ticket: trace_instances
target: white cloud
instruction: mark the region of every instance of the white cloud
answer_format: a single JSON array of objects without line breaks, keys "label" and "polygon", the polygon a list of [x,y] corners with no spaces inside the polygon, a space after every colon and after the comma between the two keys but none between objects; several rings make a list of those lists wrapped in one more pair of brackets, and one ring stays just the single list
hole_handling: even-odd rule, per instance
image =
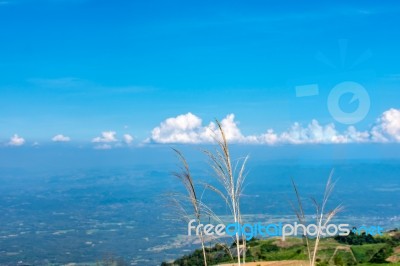
[{"label": "white cloud", "polygon": [[371,129],[372,140],[376,142],[387,142],[391,141],[400,142],[400,109],[391,108],[383,113],[379,119],[377,120],[377,124]]},{"label": "white cloud", "polygon": [[25,139],[21,137],[20,137],[16,134],[15,134],[10,138],[10,142],[9,140],[8,145],[13,146],[20,146],[24,144],[25,143]]},{"label": "white cloud", "polygon": [[105,131],[103,132],[102,132],[100,137],[96,137],[92,139],[92,142],[97,143],[107,143],[116,142],[118,141],[116,137],[116,132],[114,131]]},{"label": "white cloud", "polygon": [[299,123],[295,123],[289,130],[284,132],[279,135],[277,142],[283,143],[300,144],[329,144],[352,143],[361,143],[370,141],[370,133],[366,131],[362,132],[358,131],[354,126],[349,126],[342,134],[338,131],[333,123],[330,123],[326,125],[320,125],[317,120],[313,119],[307,127],[303,128]]},{"label": "white cloud", "polygon": [[93,138],[92,142],[98,144],[93,147],[96,149],[100,149],[105,150],[115,148],[120,148],[125,146],[123,145],[129,146],[131,145],[134,139],[133,135],[127,134],[122,135],[122,139],[118,139],[117,137],[117,133],[114,131],[105,131],[101,133],[101,136]]},{"label": "white cloud", "polygon": [[130,144],[132,143],[134,138],[129,134],[124,134],[123,137],[124,142],[129,145]]},{"label": "white cloud", "polygon": [[[213,141],[214,133],[218,126],[214,122],[210,122],[208,126],[203,126],[200,118],[189,112],[189,113],[177,116],[178,117],[169,118],[164,121],[157,127],[152,130],[152,134],[150,140],[157,143],[208,143]],[[234,115],[230,113],[227,117],[221,120],[221,125],[225,132],[227,139],[232,142],[244,142],[246,138],[241,133],[234,119]]]},{"label": "white cloud", "polygon": [[69,142],[71,140],[70,137],[62,135],[63,134],[59,134],[55,136],[52,139],[53,142]]},{"label": "white cloud", "polygon": [[[235,119],[234,114],[229,114],[221,121],[221,125],[225,132],[227,139],[232,143],[263,144],[271,145],[282,144],[329,144],[352,143],[381,142],[395,141],[400,142],[400,110],[394,109],[390,109],[382,114],[377,123],[371,130],[363,131],[359,131],[353,126],[349,126],[344,132],[339,132],[333,123],[322,125],[314,118],[308,125],[304,126],[296,122],[287,130],[277,134],[273,129],[268,129],[265,134],[257,135],[250,135],[246,136],[242,134]],[[202,119],[191,113],[187,113],[176,117],[169,118],[164,121],[157,127],[153,129],[151,137],[148,141],[159,143],[209,143],[213,141],[214,132],[218,129],[214,122],[210,122],[207,127],[203,125]]]},{"label": "white cloud", "polygon": [[263,134],[258,137],[255,138],[255,142],[264,143],[270,145],[276,144],[279,140],[279,136],[275,133],[273,129],[269,129],[268,131],[267,129],[267,133]]},{"label": "white cloud", "polygon": [[202,125],[202,120],[196,116],[191,113],[186,114],[177,116],[178,117],[169,118],[164,121],[157,127],[152,130],[151,137],[151,141],[159,143],[199,143],[205,141],[204,137],[207,135],[206,130]]},{"label": "white cloud", "polygon": [[[227,140],[233,142],[251,142],[251,139],[248,139],[244,136],[242,134],[239,128],[238,129],[238,124],[239,123],[234,120],[235,118],[234,114],[230,114],[225,117],[227,118],[222,119],[220,123],[223,130],[224,130],[225,134]],[[214,122],[210,122],[209,128],[211,128],[212,132],[215,132],[217,126]]]},{"label": "white cloud", "polygon": [[367,131],[362,131],[364,132],[357,131],[357,129],[353,126],[349,126],[347,130],[345,131],[344,136],[346,140],[345,142],[348,143],[350,142],[355,143],[362,143],[369,142],[370,140],[371,134]]},{"label": "white cloud", "polygon": [[313,119],[311,123],[307,127],[303,128],[299,123],[295,123],[288,131],[281,134],[279,138],[279,142],[296,144],[315,143],[340,143],[344,142],[343,136],[339,135],[336,129],[334,124],[330,123],[325,126],[321,126],[317,120]]}]

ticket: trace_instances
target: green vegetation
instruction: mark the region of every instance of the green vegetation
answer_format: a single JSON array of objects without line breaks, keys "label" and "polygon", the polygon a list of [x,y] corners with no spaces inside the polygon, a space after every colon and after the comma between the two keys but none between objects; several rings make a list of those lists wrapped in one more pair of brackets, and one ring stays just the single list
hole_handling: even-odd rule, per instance
[{"label": "green vegetation", "polygon": [[[352,233],[347,236],[320,239],[318,250],[318,256],[315,263],[320,266],[337,265],[357,265],[370,266],[386,264],[389,266],[400,265],[399,261],[394,261],[390,259],[394,254],[395,250],[399,250],[400,244],[400,232],[397,230],[389,232],[383,236],[377,237],[368,236],[364,234],[358,235]],[[307,245],[304,238],[290,238],[285,241],[277,238],[271,238],[267,239],[252,239],[247,242],[246,262],[269,261],[292,260],[307,260]],[[221,263],[235,262],[230,256],[227,250],[236,248],[234,244],[230,247],[218,244],[212,248],[207,250],[207,259],[210,265],[215,265]],[[202,250],[197,250],[191,254],[186,255],[175,261],[168,263],[164,262],[161,266],[203,265]],[[311,246],[315,245],[315,239],[309,239]],[[400,254],[395,255],[400,256]]]},{"label": "green vegetation", "polygon": [[[207,260],[210,265],[219,263],[230,262],[233,260],[229,253],[229,247],[223,244],[217,244],[212,248],[205,248],[207,256]],[[168,263],[164,262],[160,265],[164,266],[171,265],[200,266],[204,265],[203,254],[202,250],[195,250],[192,254],[183,256],[182,258],[176,260],[172,263]]]},{"label": "green vegetation", "polygon": [[369,234],[362,233],[361,235],[355,234],[352,230],[348,236],[336,236],[335,238],[338,242],[342,244],[355,245],[372,244],[379,243],[383,243],[387,240],[381,237],[375,237],[375,238]]}]

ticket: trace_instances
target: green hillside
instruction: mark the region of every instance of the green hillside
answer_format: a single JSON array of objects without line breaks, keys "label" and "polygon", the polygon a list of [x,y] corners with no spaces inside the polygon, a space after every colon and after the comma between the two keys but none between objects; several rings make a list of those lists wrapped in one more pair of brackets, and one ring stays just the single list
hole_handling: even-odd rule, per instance
[{"label": "green hillside", "polygon": [[[325,238],[321,240],[318,251],[317,260],[319,266],[332,265],[363,265],[367,266],[387,264],[389,266],[400,265],[400,232],[396,229],[380,237],[373,237],[365,234],[359,235],[351,234],[344,237]],[[253,239],[247,242],[246,262],[293,260],[307,260],[307,247],[303,238],[290,238],[283,241],[278,238],[270,238],[268,239]],[[221,244],[217,244],[213,247],[207,249],[207,259],[209,265],[224,263],[234,262],[229,252],[235,256],[234,251],[234,246],[228,246]],[[204,265],[201,250],[197,250],[192,253],[184,256],[172,262],[163,262],[161,266],[169,266]],[[311,240],[311,247],[314,245]]]}]

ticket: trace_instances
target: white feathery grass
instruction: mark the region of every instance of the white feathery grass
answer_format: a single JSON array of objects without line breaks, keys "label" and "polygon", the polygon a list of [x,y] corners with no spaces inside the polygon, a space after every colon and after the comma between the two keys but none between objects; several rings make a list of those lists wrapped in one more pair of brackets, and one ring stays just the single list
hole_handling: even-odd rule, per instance
[{"label": "white feathery grass", "polygon": [[[193,213],[195,217],[197,224],[200,225],[201,223],[201,207],[204,206],[199,200],[196,192],[193,179],[190,171],[189,166],[185,158],[181,152],[175,149],[173,149],[177,155],[182,165],[181,167],[181,171],[172,173],[181,181],[185,188],[188,195],[187,194],[186,200],[190,202],[193,209]],[[202,230],[200,230],[199,237],[201,244],[203,255],[204,265],[207,266],[207,259],[204,241],[204,236]],[[178,201],[176,197],[173,198],[173,200],[177,206],[180,211],[184,212],[186,217],[188,216],[182,204]]]},{"label": "white feathery grass", "polygon": [[[215,120],[218,128],[218,132],[214,132],[214,138],[218,145],[218,149],[213,152],[209,151],[204,151],[210,161],[210,165],[214,171],[217,179],[224,189],[221,190],[209,184],[208,183],[207,188],[217,193],[222,198],[229,208],[233,218],[234,222],[240,225],[242,224],[242,220],[240,210],[240,199],[243,187],[243,184],[246,176],[244,172],[245,171],[245,167],[248,157],[245,157],[241,162],[238,161],[234,170],[233,167],[229,147],[225,133],[219,121]],[[240,266],[242,261],[241,259],[240,244],[240,235],[236,231],[235,238],[237,257],[237,265]],[[245,262],[246,245],[245,238],[242,233],[243,251],[243,262]],[[241,163],[239,172],[235,171],[239,164]]]},{"label": "white feathery grass", "polygon": [[[316,209],[316,216],[317,234],[315,238],[315,243],[311,250],[310,240],[306,232],[304,234],[306,241],[308,255],[310,266],[315,266],[318,250],[319,244],[321,237],[321,229],[327,226],[328,224],[343,208],[341,204],[337,206],[333,209],[325,213],[326,206],[333,191],[335,186],[336,182],[332,182],[332,179],[334,171],[332,170],[327,181],[321,205],[319,204],[315,198],[311,198],[312,202]],[[306,217],[304,213],[303,204],[301,199],[300,194],[294,181],[292,177],[291,181],[295,193],[298,206],[297,209],[292,202],[291,204],[300,223],[306,226]]]},{"label": "white feathery grass", "polygon": [[[218,130],[214,134],[214,139],[218,145],[218,149],[213,152],[205,150],[204,152],[209,159],[209,164],[213,170],[218,181],[222,187],[222,190],[206,182],[200,183],[204,188],[203,193],[199,196],[196,191],[193,179],[187,162],[183,155],[180,151],[173,149],[177,155],[181,163],[181,168],[179,172],[174,172],[173,175],[179,178],[186,189],[187,195],[182,195],[174,194],[170,196],[175,209],[180,213],[181,217],[187,220],[194,216],[198,225],[201,225],[201,217],[208,216],[219,223],[224,223],[217,214],[203,202],[202,198],[205,190],[209,190],[214,192],[221,197],[224,203],[229,209],[235,223],[242,225],[242,219],[240,209],[240,200],[246,176],[245,172],[245,168],[248,158],[247,156],[238,160],[233,169],[232,161],[226,136],[220,122],[216,120]],[[246,247],[246,239],[243,233],[240,236],[238,231],[232,239],[236,244],[237,260],[239,266],[245,261]],[[205,238],[201,229],[199,231],[199,238],[201,242],[204,260],[204,265],[207,265],[206,258]],[[189,214],[184,206],[185,201],[192,206],[193,214]],[[223,245],[231,258],[234,259],[231,250]],[[241,260],[240,237],[242,240],[242,247],[243,260]]]}]

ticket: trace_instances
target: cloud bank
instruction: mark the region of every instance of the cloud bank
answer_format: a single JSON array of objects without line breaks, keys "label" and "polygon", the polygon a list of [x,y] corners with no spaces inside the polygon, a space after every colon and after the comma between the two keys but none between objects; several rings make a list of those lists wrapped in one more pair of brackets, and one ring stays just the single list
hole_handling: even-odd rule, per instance
[{"label": "cloud bank", "polygon": [[[232,143],[271,145],[291,144],[293,145],[310,144],[334,144],[357,143],[400,143],[400,109],[391,108],[381,114],[371,126],[366,131],[360,131],[354,126],[350,126],[341,131],[336,128],[334,123],[322,124],[315,119],[305,125],[295,122],[287,129],[281,132],[277,132],[271,128],[260,134],[247,135],[243,134],[239,127],[239,123],[235,118],[235,114],[229,114],[219,121],[226,135],[227,140]],[[213,143],[216,137],[218,137],[216,123],[212,121],[206,124],[204,124],[202,119],[191,112],[173,117],[167,118],[151,131],[151,135],[144,143],[175,144],[190,144]],[[91,141],[94,145],[94,149],[108,149],[131,146],[134,141],[134,137],[129,134],[124,134],[118,139],[116,131],[102,131],[100,136],[94,137]],[[25,139],[15,133],[6,144],[9,146],[21,146],[25,144]],[[50,139],[54,142],[70,142],[71,138],[62,134],[59,134]]]},{"label": "cloud bank", "polygon": [[[243,135],[233,114],[227,115],[220,123],[226,134],[227,140],[233,143],[258,144],[274,145],[281,144],[329,144],[352,143],[377,143],[400,142],[400,110],[392,108],[386,111],[377,119],[375,124],[369,130],[363,131],[358,131],[355,126],[350,126],[343,132],[338,131],[333,123],[322,125],[314,118],[308,125],[304,126],[297,122],[285,131],[278,133],[272,129],[268,129],[265,133],[257,135]],[[209,143],[213,142],[217,127],[213,121],[204,126],[201,118],[189,112],[188,113],[169,118],[162,122],[152,130],[151,136],[146,142],[161,143],[181,143],[186,144]]]}]

